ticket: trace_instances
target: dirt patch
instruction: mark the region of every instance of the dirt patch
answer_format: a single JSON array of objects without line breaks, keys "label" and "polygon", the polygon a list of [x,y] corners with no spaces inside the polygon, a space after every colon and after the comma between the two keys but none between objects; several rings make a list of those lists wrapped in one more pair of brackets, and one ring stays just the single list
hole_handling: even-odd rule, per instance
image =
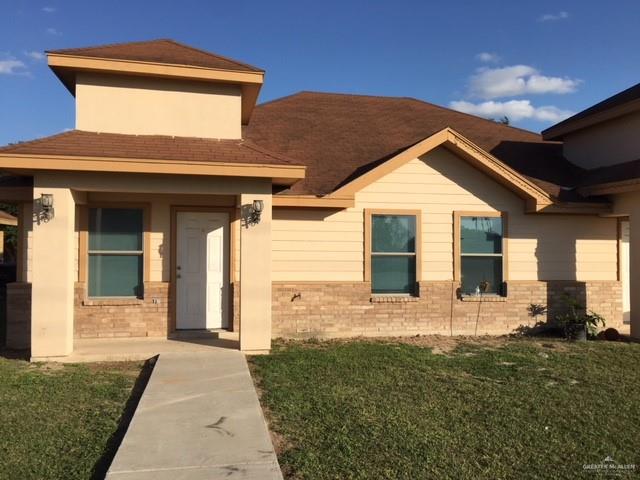
[{"label": "dirt patch", "polygon": [[[84,366],[93,372],[110,372],[136,377],[140,375],[141,370],[146,363],[142,361],[121,361],[119,362],[100,362],[80,364]],[[155,359],[151,364],[155,364]]]},{"label": "dirt patch", "polygon": [[373,339],[373,341],[386,343],[407,344],[431,349],[434,354],[446,355],[462,345],[469,345],[492,349],[501,348],[506,344],[514,341],[514,337],[504,336],[456,336],[434,335],[417,335],[410,337],[389,337]]}]

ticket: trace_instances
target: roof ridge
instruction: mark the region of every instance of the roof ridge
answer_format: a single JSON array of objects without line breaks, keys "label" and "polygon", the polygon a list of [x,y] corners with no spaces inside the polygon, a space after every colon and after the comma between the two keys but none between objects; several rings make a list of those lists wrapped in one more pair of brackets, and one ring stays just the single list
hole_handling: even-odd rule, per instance
[{"label": "roof ridge", "polygon": [[51,50],[45,50],[45,53],[54,53],[63,54],[76,52],[84,50],[117,47],[135,45],[150,44],[162,42],[170,43],[174,45],[218,59],[226,61],[247,69],[251,71],[264,72],[265,70],[229,57],[192,46],[175,40],[170,38],[156,38],[156,39],[127,42],[117,42],[90,46]]},{"label": "roof ridge", "polygon": [[485,122],[490,122],[491,124],[500,128],[507,128],[533,135],[538,136],[541,142],[546,142],[541,138],[541,134],[515,126],[501,124],[492,120],[457,110],[413,97],[405,96],[393,96],[365,94],[338,92],[328,92],[309,90],[302,90],[292,94],[265,102],[258,105],[261,106],[277,102],[277,101],[284,100],[304,94],[313,94],[333,96],[358,97],[365,98],[372,98],[394,100],[406,100],[430,106],[438,109],[468,117]]},{"label": "roof ridge", "polygon": [[167,41],[176,45],[201,53],[222,59],[250,69],[252,70],[264,72],[265,70],[254,66],[247,63],[241,62],[235,59],[222,55],[215,53],[177,41],[173,39],[161,39]]},{"label": "roof ridge", "polygon": [[381,95],[366,94],[343,92],[328,92],[309,90],[301,90],[294,95],[308,93],[314,94],[329,95],[341,96],[364,97],[368,98],[391,99],[412,99],[412,97],[401,96]]},{"label": "roof ridge", "polygon": [[539,136],[541,141],[541,142],[545,142],[542,138],[540,133],[538,133],[522,128],[504,124],[497,122],[493,120],[457,110],[413,97],[402,97],[409,100],[420,103],[428,105],[436,108],[464,116],[471,117],[475,119],[484,121],[485,122],[489,122],[499,127],[503,128],[507,128],[530,134]]},{"label": "roof ridge", "polygon": [[87,46],[83,47],[75,47],[59,49],[51,50],[45,50],[45,53],[51,53],[70,52],[89,49],[100,48],[112,47],[126,45],[138,44],[155,42],[164,41],[170,41],[173,39],[165,38],[155,38],[157,39],[146,40],[142,40],[122,42],[115,42],[96,45]]}]

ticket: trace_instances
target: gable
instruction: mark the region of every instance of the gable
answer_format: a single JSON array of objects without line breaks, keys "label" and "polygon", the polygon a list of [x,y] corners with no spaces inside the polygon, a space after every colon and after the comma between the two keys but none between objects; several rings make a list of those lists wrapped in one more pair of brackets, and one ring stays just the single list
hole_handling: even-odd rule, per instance
[{"label": "gable", "polygon": [[439,147],[423,155],[412,159],[363,188],[355,194],[356,206],[367,208],[407,208],[411,206],[430,212],[447,213],[446,223],[450,223],[450,215],[453,210],[522,210],[525,202],[511,191],[449,150],[443,147]]},{"label": "gable", "polygon": [[423,155],[439,147],[444,147],[456,152],[460,159],[480,170],[527,201],[527,209],[537,211],[553,204],[553,199],[543,190],[535,184],[514,170],[487,153],[450,128],[446,128],[414,145],[335,191],[332,195],[341,196],[354,194],[383,176],[415,158]]}]

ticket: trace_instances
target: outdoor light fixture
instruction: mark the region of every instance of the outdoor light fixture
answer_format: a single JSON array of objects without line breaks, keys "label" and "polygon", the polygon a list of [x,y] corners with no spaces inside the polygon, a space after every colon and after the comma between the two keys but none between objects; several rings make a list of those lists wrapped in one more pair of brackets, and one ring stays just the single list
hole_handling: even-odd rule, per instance
[{"label": "outdoor light fixture", "polygon": [[40,203],[43,218],[47,221],[51,220],[54,215],[54,205],[53,194],[46,194],[41,194]]},{"label": "outdoor light fixture", "polygon": [[255,225],[259,223],[261,218],[261,214],[264,208],[264,204],[263,200],[254,200],[250,210],[249,221],[250,224]]}]

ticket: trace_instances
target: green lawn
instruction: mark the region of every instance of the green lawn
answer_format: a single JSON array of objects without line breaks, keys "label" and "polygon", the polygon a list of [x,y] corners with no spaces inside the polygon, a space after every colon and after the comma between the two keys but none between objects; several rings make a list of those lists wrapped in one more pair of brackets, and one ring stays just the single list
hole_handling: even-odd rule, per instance
[{"label": "green lawn", "polygon": [[280,464],[288,478],[323,479],[547,479],[602,478],[595,473],[583,471],[583,464],[598,464],[608,455],[621,464],[637,464],[636,472],[626,476],[640,477],[640,344],[600,342],[572,343],[552,341],[513,340],[463,343],[443,354],[416,344],[373,341],[286,343],[277,344],[272,355],[252,357],[251,364],[278,444]]},{"label": "green lawn", "polygon": [[24,361],[0,358],[0,479],[24,480],[85,479],[103,476],[115,447],[115,439],[109,440],[116,432],[118,424],[142,367],[141,363],[95,364],[89,365],[31,364]]}]

